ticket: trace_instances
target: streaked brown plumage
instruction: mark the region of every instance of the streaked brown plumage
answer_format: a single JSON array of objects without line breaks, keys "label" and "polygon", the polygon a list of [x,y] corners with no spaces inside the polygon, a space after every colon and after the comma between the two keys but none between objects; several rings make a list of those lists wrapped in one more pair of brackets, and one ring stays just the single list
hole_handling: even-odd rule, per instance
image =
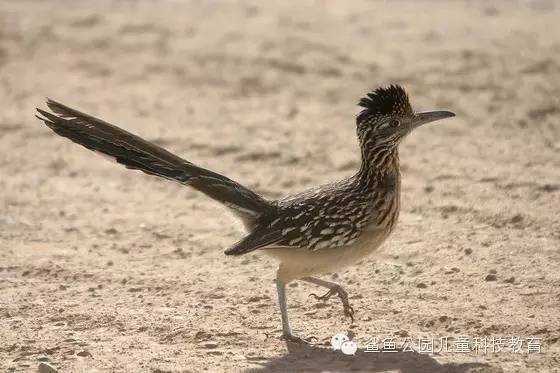
[{"label": "streaked brown plumage", "polygon": [[224,252],[228,255],[240,255],[259,249],[278,259],[277,286],[283,326],[283,335],[288,341],[305,342],[292,334],[288,321],[285,289],[288,282],[299,279],[329,288],[329,292],[319,299],[326,299],[335,294],[342,298],[345,314],[352,317],[353,311],[345,291],[339,285],[310,276],[336,271],[359,260],[377,249],[395,228],[400,208],[400,177],[398,147],[402,138],[421,124],[453,116],[450,112],[440,111],[414,114],[403,87],[393,86],[376,89],[360,100],[359,105],[364,108],[357,117],[357,131],[361,152],[361,166],[352,177],[274,201],[267,200],[238,183],[222,175],[195,165],[159,147],[106,122],[75,110],[49,99],[46,103],[55,114],[39,109],[40,119],[56,133],[88,148],[110,156],[127,167],[189,185],[230,208],[241,218],[248,232],[247,236]]}]

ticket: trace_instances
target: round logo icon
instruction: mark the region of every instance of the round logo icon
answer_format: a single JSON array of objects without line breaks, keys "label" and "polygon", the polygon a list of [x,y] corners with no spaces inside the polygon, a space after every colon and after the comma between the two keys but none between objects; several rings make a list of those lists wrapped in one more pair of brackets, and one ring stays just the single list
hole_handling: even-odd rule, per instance
[{"label": "round logo icon", "polygon": [[335,350],[340,350],[343,343],[349,341],[349,340],[348,336],[342,333],[338,333],[331,338],[331,345],[334,351]]},{"label": "round logo icon", "polygon": [[358,348],[356,343],[353,341],[349,341],[349,340],[342,343],[340,348],[343,353],[347,355],[355,355],[356,352]]}]

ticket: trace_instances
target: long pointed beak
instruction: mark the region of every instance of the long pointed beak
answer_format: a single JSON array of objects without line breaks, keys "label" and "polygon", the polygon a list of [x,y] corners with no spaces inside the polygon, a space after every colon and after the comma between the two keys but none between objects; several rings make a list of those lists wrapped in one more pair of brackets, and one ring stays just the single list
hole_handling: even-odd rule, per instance
[{"label": "long pointed beak", "polygon": [[413,126],[416,127],[420,126],[424,124],[443,119],[453,117],[456,115],[452,112],[448,111],[432,111],[426,112],[416,113],[413,122]]}]

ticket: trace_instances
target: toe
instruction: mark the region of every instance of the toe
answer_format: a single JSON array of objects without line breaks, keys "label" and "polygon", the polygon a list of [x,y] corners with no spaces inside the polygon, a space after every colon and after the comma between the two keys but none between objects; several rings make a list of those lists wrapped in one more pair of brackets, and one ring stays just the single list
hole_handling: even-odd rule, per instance
[{"label": "toe", "polygon": [[303,338],[296,336],[292,334],[284,334],[283,333],[282,338],[288,342],[299,344],[306,344],[310,345],[312,344],[318,340],[316,337],[312,336],[307,338]]}]

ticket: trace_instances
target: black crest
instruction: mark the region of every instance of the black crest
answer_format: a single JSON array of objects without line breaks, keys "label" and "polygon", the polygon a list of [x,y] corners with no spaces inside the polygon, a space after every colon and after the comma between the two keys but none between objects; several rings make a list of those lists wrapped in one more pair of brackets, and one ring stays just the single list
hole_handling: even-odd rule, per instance
[{"label": "black crest", "polygon": [[379,115],[389,115],[393,114],[400,115],[407,115],[413,113],[406,91],[400,85],[391,85],[386,88],[378,88],[367,94],[367,96],[360,99],[358,105],[364,108],[358,115],[358,120],[361,121],[367,119],[367,117]]}]

